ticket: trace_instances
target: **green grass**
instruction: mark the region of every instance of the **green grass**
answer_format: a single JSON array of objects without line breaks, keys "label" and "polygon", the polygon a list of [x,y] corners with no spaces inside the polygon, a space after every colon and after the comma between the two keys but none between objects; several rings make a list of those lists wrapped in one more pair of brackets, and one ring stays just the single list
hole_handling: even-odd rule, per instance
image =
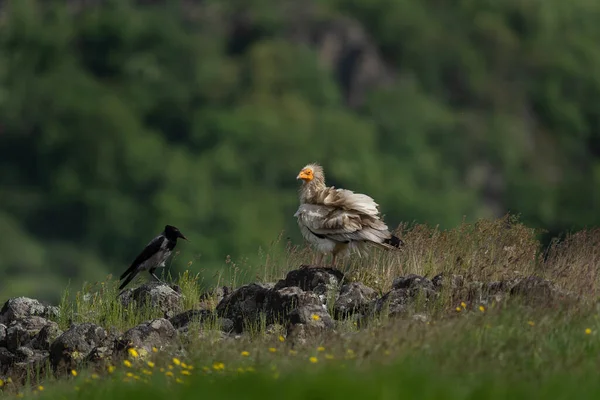
[{"label": "green grass", "polygon": [[[491,281],[536,273],[554,281],[563,289],[582,296],[576,304],[529,304],[518,299],[484,305],[446,293],[433,303],[419,305],[412,310],[429,315],[427,322],[409,317],[400,319],[376,318],[360,330],[352,320],[338,321],[335,330],[302,344],[285,337],[285,328],[257,323],[248,336],[223,339],[211,320],[193,327],[197,335],[182,336],[169,347],[137,358],[130,355],[131,367],[115,359],[114,371],[81,369],[76,375],[57,379],[47,376],[24,387],[5,382],[2,396],[22,395],[56,399],[84,397],[88,399],[133,398],[214,398],[275,399],[286,398],[453,399],[512,398],[516,399],[595,398],[600,390],[597,374],[600,364],[600,323],[596,304],[598,231],[579,232],[552,246],[543,259],[534,232],[508,218],[465,225],[450,231],[440,231],[422,226],[401,227],[400,234],[410,246],[402,253],[376,252],[369,258],[353,258],[343,268],[350,280],[359,280],[383,293],[390,288],[393,278],[410,273],[426,274],[430,277],[440,272],[460,274],[469,280]],[[63,329],[71,322],[94,322],[123,331],[145,320],[162,316],[158,310],[125,308],[116,299],[118,283],[110,278],[63,296],[61,316],[58,321]],[[257,276],[256,269],[246,275],[232,262],[232,270],[223,275],[222,284],[236,285],[256,281],[276,281],[294,266],[309,262],[313,255],[304,248],[287,247],[284,253],[265,253],[263,271]],[[174,280],[183,288],[185,309],[201,307],[202,277],[190,269]],[[187,365],[190,369],[174,363],[173,356]],[[215,307],[216,301],[205,301],[204,306]]]}]

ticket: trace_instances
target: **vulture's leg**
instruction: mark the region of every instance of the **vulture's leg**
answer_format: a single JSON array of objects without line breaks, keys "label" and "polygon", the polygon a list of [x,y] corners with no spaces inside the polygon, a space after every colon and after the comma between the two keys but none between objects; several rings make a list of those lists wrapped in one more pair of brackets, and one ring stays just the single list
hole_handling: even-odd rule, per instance
[{"label": "vulture's leg", "polygon": [[317,256],[317,261],[316,259],[315,265],[320,266],[321,266],[321,265],[323,258],[324,254],[321,252],[319,252]]}]

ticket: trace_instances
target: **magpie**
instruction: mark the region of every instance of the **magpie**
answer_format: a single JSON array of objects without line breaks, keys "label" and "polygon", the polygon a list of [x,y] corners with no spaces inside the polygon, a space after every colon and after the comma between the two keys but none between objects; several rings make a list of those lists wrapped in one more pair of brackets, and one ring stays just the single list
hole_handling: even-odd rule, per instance
[{"label": "magpie", "polygon": [[123,289],[139,272],[148,270],[149,272],[157,281],[162,282],[154,273],[157,268],[161,267],[165,267],[165,263],[171,254],[176,245],[178,238],[189,240],[175,227],[170,225],[166,225],[164,231],[159,235],[150,241],[144,249],[135,259],[127,270],[120,276],[120,280],[126,279],[120,286],[119,290]]}]

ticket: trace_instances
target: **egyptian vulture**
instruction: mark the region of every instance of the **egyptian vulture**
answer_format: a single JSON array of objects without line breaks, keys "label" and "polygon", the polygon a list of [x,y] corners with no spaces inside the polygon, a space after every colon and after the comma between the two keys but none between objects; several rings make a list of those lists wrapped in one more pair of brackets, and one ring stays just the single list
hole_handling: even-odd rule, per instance
[{"label": "egyptian vulture", "polygon": [[303,181],[299,191],[300,206],[295,214],[303,237],[308,242],[315,247],[319,254],[317,264],[321,264],[324,254],[331,253],[334,267],[338,255],[348,255],[353,249],[359,252],[365,243],[373,244],[379,247],[391,249],[398,248],[404,243],[389,231],[387,225],[381,220],[377,203],[370,197],[364,194],[355,193],[349,190],[326,186],[323,168],[317,164],[307,164],[300,172],[296,178]]}]

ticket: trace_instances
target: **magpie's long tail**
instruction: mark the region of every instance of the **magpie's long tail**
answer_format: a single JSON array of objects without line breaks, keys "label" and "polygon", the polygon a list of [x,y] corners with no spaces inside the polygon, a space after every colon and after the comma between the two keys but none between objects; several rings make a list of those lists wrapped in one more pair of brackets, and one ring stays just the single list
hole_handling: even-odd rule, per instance
[{"label": "magpie's long tail", "polygon": [[396,236],[392,234],[390,238],[385,240],[384,243],[394,247],[397,248],[404,246],[404,242],[399,238]]},{"label": "magpie's long tail", "polygon": [[[139,271],[133,270],[131,271],[129,271],[129,275],[126,278],[124,282],[120,285],[119,290],[121,290],[136,277]],[[124,273],[121,277],[120,279],[122,279],[125,277],[126,273]]]}]

